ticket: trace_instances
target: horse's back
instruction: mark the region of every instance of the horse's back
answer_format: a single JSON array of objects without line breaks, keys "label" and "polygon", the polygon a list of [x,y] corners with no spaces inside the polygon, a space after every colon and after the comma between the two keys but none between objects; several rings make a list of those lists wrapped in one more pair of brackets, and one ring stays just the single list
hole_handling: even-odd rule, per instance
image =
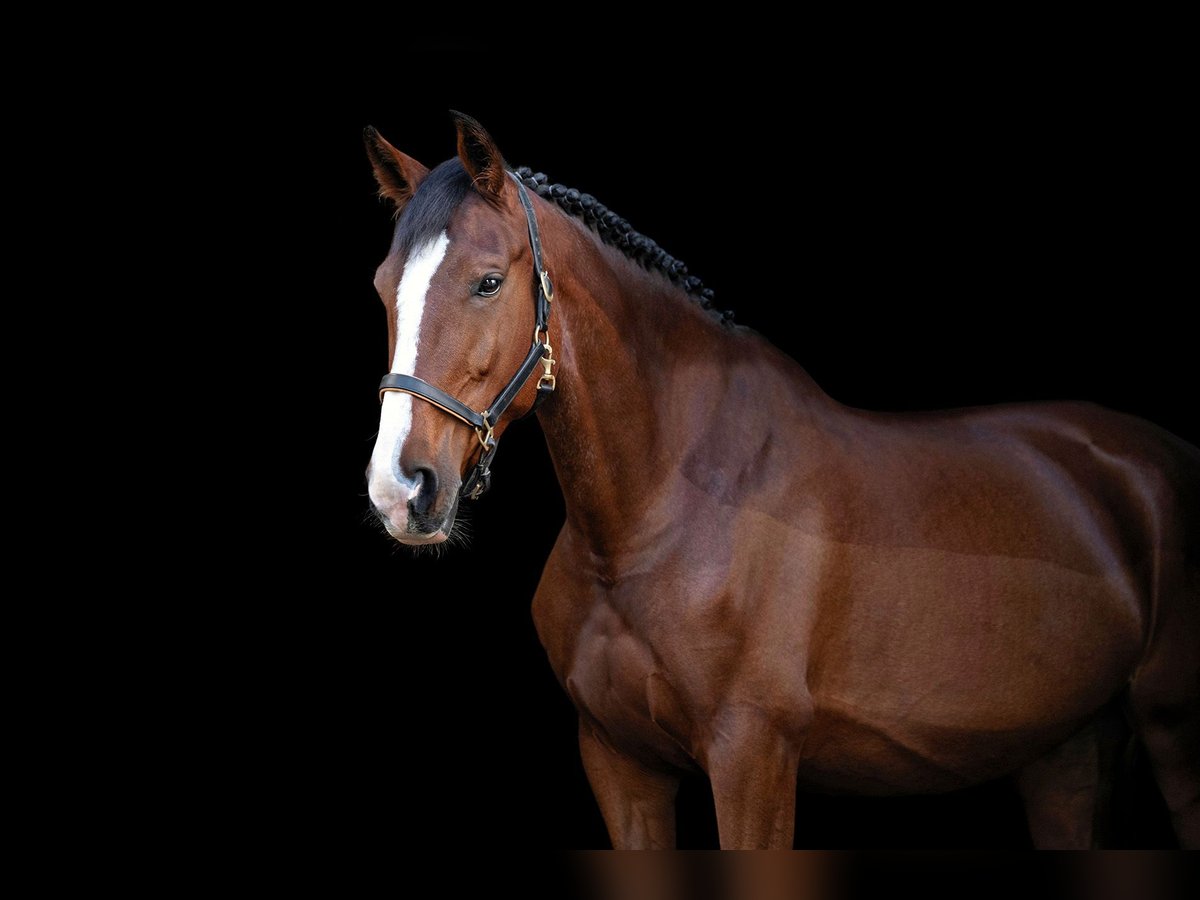
[{"label": "horse's back", "polygon": [[[947,539],[959,551],[971,552],[972,537],[982,546],[990,541],[1008,542],[1004,550],[1097,571],[1116,566],[1131,567],[1143,574],[1155,555],[1176,547],[1190,547],[1194,559],[1200,534],[1200,449],[1151,422],[1088,402],[999,405],[919,414],[858,414],[857,441],[849,440],[841,473],[875,504],[862,519],[877,520],[897,515],[924,528],[931,542]],[[1099,554],[1099,558],[1083,558],[1066,534],[1087,545],[1083,555]],[[945,523],[946,534],[937,535],[939,521]]]},{"label": "horse's back", "polygon": [[[1148,619],[1152,619],[1169,581],[1200,580],[1200,449],[1150,421],[1088,403],[1048,403],[1023,406],[1004,406],[975,413],[978,429],[1011,435],[1051,467],[1056,468],[1089,505],[1093,514],[1107,522],[1119,542],[1118,553],[1141,586]],[[1200,604],[1200,596],[1193,596],[1192,602]]]}]

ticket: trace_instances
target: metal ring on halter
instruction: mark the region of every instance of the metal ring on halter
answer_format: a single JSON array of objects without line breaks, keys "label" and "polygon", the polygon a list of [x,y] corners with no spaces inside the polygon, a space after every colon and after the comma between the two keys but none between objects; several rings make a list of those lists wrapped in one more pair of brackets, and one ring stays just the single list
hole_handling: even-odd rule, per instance
[{"label": "metal ring on halter", "polygon": [[556,385],[556,378],[552,372],[553,367],[556,361],[553,357],[553,349],[548,340],[544,342],[545,353],[540,360],[544,370],[538,381],[538,390],[544,389],[551,391],[555,389]]}]

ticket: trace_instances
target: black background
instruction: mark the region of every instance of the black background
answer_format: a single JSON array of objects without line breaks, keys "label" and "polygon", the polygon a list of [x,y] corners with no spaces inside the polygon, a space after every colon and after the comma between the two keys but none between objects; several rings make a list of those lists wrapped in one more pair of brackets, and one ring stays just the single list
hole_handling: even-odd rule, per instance
[{"label": "black background", "polygon": [[[452,107],[477,117],[511,161],[593,194],[690,266],[718,294],[716,303],[793,355],[834,398],[873,409],[920,409],[1015,400],[1080,398],[1146,416],[1197,443],[1194,337],[1177,316],[1195,298],[1177,283],[1184,240],[1174,224],[1183,167],[1178,121],[1147,70],[998,56],[979,65],[969,52],[933,63],[727,66],[663,62],[675,74],[650,80],[632,71],[585,85],[572,68],[537,64],[518,77],[513,61],[481,60],[476,46],[398,55],[387,77],[365,86],[349,76],[261,87],[252,103],[271,114],[233,143],[254,190],[230,224],[252,233],[272,328],[248,347],[272,384],[286,371],[303,380],[259,396],[244,436],[260,508],[245,513],[262,535],[246,585],[262,598],[249,644],[270,649],[246,713],[260,729],[287,722],[289,740],[255,764],[296,782],[284,803],[356,834],[383,822],[418,823],[433,840],[506,846],[595,848],[608,842],[578,760],[573,711],[549,669],[530,618],[530,599],[562,516],[561,497],[536,423],[511,429],[498,455],[493,491],[469,512],[473,540],[439,558],[401,550],[369,521],[363,476],[378,419],[377,380],[387,367],[385,318],[371,279],[391,240],[391,210],[377,201],[360,131],[372,123],[396,146],[430,166],[453,154]],[[800,797],[797,846],[1028,847],[1020,805],[1007,784],[993,784],[946,797],[881,799]],[[1119,839],[1134,846],[1171,841],[1146,768],[1139,763],[1120,789]],[[680,845],[716,846],[716,831],[705,783],[694,781],[680,795]],[[567,86],[570,102],[546,98],[545,83]]]}]

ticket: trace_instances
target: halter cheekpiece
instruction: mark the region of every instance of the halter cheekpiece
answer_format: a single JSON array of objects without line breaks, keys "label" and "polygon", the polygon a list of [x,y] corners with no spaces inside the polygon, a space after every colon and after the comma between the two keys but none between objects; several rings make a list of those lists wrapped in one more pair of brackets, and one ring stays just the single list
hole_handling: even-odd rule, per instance
[{"label": "halter cheekpiece", "polygon": [[526,189],[517,175],[510,171],[526,216],[534,269],[535,327],[530,351],[515,373],[484,412],[477,412],[456,398],[415,376],[393,373],[384,376],[379,387],[380,401],[387,392],[406,393],[426,401],[474,429],[482,449],[478,461],[461,487],[460,495],[474,501],[489,489],[491,478],[490,466],[497,449],[494,427],[540,363],[544,367],[537,386],[537,394],[531,412],[555,389],[556,381],[551,369],[555,362],[548,332],[548,321],[554,296],[552,284],[544,261],[535,211]]}]

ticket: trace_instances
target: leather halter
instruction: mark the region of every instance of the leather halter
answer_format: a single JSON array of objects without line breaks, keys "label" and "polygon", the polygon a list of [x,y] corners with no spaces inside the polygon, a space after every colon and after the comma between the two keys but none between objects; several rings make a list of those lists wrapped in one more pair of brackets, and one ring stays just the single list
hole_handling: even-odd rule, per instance
[{"label": "leather halter", "polygon": [[516,372],[484,412],[478,412],[451,395],[415,376],[395,373],[385,374],[379,386],[380,401],[387,392],[405,393],[426,401],[474,429],[482,448],[479,460],[461,487],[460,495],[474,501],[489,489],[491,478],[490,465],[498,448],[493,428],[541,362],[543,368],[531,414],[553,390],[557,381],[551,370],[555,362],[548,332],[548,320],[554,295],[552,284],[545,266],[535,212],[527,191],[518,176],[509,171],[515,182],[527,222],[534,269],[536,323],[530,350]]}]

